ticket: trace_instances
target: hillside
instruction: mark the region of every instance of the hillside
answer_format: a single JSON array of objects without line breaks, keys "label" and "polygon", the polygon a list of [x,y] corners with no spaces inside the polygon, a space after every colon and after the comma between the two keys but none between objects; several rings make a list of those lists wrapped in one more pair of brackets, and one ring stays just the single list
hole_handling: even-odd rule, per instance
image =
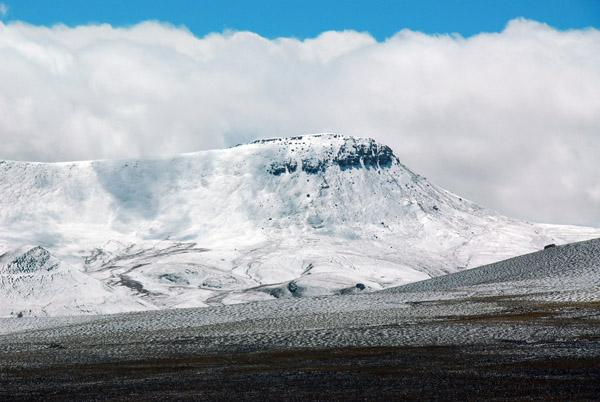
[{"label": "hillside", "polygon": [[380,292],[396,294],[400,297],[419,295],[420,299],[436,300],[469,297],[495,297],[499,296],[531,300],[561,302],[597,302],[600,298],[600,238],[592,240],[552,247],[536,252],[480,267],[397,287],[386,289]]},{"label": "hillside", "polygon": [[59,260],[42,247],[25,246],[0,255],[0,317],[17,317],[47,315],[97,314],[145,310],[153,307],[141,300],[137,300],[121,290],[112,289],[101,282],[79,271],[75,268]]}]

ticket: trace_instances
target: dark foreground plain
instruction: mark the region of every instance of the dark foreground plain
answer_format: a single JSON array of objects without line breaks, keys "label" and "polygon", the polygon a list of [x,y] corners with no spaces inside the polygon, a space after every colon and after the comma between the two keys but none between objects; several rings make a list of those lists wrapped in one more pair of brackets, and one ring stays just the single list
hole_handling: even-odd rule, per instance
[{"label": "dark foreground plain", "polygon": [[[384,346],[308,347],[281,347],[266,335],[262,342],[243,342],[244,336],[235,336],[215,342],[202,336],[189,336],[193,329],[167,331],[157,337],[142,333],[120,334],[111,338],[96,337],[84,343],[72,336],[44,337],[28,344],[13,345],[14,353],[4,353],[0,379],[0,400],[246,400],[250,401],[269,400],[490,400],[501,401],[524,400],[597,400],[600,393],[600,350],[599,303],[531,304],[517,308],[513,301],[480,301],[472,303],[500,303],[513,308],[482,314],[411,317],[413,322],[354,331]],[[430,331],[449,335],[437,343],[425,338],[422,345],[403,345],[403,335]],[[331,337],[331,329],[311,329],[311,336]],[[289,334],[289,340],[302,336],[301,331]],[[6,364],[14,358],[18,359],[20,364]],[[480,335],[466,339],[465,334]],[[341,332],[353,333],[349,327]]]},{"label": "dark foreground plain", "polygon": [[[312,350],[279,350],[256,352],[244,352],[115,363],[97,363],[66,365],[4,373],[2,382],[4,400],[98,400],[102,401],[135,399],[142,400],[289,400],[293,401],[320,400],[495,400],[500,401],[523,400],[597,400],[599,393],[600,359],[569,356],[562,351],[563,358],[532,357],[525,348],[508,345],[487,346],[464,347],[391,347]],[[565,349],[562,345],[545,345],[546,352],[558,347]]]},{"label": "dark foreground plain", "polygon": [[[546,250],[471,272],[448,277],[433,287],[426,282],[389,292],[281,300],[220,307],[66,318],[31,318],[0,320],[0,400],[242,400],[253,401],[276,400],[456,400],[531,401],[600,400],[600,264],[599,240]],[[495,277],[502,270],[511,275]]]}]

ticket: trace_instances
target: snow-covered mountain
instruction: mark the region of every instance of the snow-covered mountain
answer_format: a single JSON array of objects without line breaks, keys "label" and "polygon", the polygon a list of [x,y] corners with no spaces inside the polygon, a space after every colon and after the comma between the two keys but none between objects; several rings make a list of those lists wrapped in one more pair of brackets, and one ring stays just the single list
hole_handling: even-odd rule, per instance
[{"label": "snow-covered mountain", "polygon": [[[600,237],[600,229],[534,224],[504,217],[435,186],[400,163],[390,148],[369,139],[327,134],[259,141],[229,149],[201,152],[177,156],[115,161],[94,161],[52,164],[0,161],[0,253],[12,253],[25,244],[39,245],[82,275],[103,285],[105,290],[130,298],[125,305],[148,308],[186,307],[339,292],[359,292],[395,286],[505,259],[540,249],[548,243],[563,243]],[[39,282],[47,294],[70,294],[71,286],[48,277]],[[27,292],[22,294],[23,305],[10,311],[24,310],[36,298]],[[0,295],[11,292],[4,265]],[[97,309],[74,309],[71,313],[103,310],[100,303]],[[89,296],[102,293],[90,287]]]}]

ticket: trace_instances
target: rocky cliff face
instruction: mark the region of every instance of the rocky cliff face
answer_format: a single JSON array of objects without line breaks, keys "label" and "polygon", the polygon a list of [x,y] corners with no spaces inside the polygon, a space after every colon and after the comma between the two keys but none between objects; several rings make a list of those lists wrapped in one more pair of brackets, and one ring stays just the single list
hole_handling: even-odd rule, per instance
[{"label": "rocky cliff face", "polygon": [[[324,173],[327,168],[334,166],[338,166],[342,169],[377,168],[390,168],[393,161],[399,162],[389,147],[378,143],[371,139],[366,139],[362,141],[357,141],[357,139],[338,135],[313,135],[311,139],[319,138],[329,142],[332,139],[342,139],[343,143],[334,151],[333,145],[328,151],[319,157],[315,158],[297,159],[290,157],[283,161],[277,161],[273,162],[268,166],[267,171],[273,175],[279,175],[283,173],[294,173],[300,165],[300,170],[310,174]],[[254,144],[274,144],[291,145],[295,143],[302,148],[299,150],[305,150],[300,144],[305,144],[306,137],[299,136],[290,138],[290,140],[283,139],[261,140],[254,142]]]}]

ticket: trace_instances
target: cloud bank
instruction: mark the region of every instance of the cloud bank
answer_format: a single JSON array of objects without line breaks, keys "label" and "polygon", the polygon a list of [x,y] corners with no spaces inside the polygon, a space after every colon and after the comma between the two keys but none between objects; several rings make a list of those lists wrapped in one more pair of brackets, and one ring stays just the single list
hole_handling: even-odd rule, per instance
[{"label": "cloud bank", "polygon": [[153,154],[178,153],[228,146],[258,138],[326,132],[372,137],[391,146],[405,164],[447,189],[507,215],[542,222],[600,225],[600,30],[559,31],[540,23],[521,19],[510,21],[503,32],[465,37],[445,35],[433,36],[405,30],[380,43],[367,34],[352,31],[326,32],[313,39],[299,40],[288,38],[268,40],[250,32],[228,32],[197,38],[184,28],[149,21],[127,28],[116,28],[109,25],[46,28],[19,23],[0,24],[0,159],[52,161],[132,157]]}]

